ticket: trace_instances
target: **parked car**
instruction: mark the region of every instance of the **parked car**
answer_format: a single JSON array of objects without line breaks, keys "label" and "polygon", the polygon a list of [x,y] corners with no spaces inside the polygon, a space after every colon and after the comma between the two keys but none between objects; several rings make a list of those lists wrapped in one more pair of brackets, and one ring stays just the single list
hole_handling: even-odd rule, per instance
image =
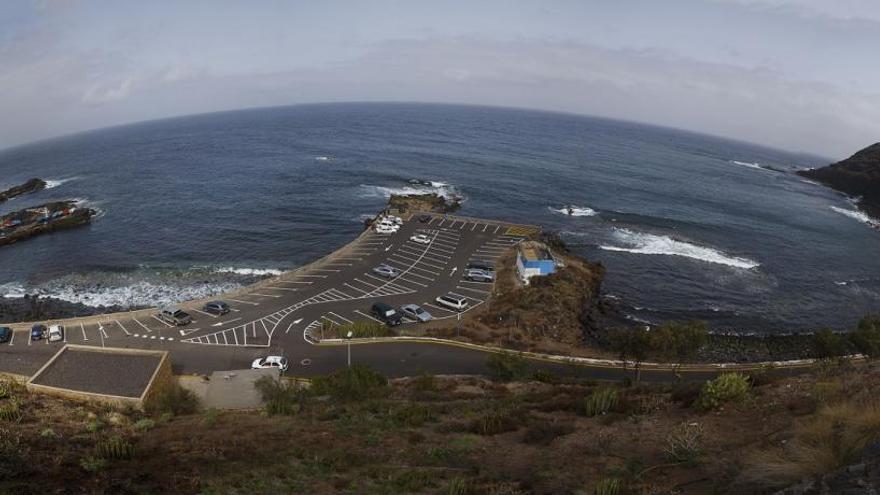
[{"label": "parked car", "polygon": [[432,320],[433,318],[431,314],[419,306],[415,304],[408,304],[401,307],[401,311],[405,316],[418,322],[426,322]]},{"label": "parked car", "polygon": [[204,305],[203,310],[205,312],[216,315],[222,315],[226,314],[230,312],[230,308],[228,304],[222,301],[211,301]]},{"label": "parked car", "polygon": [[421,244],[425,244],[426,245],[431,243],[431,239],[425,234],[418,234],[411,237],[410,238],[411,241]]},{"label": "parked car", "polygon": [[372,269],[373,273],[382,277],[390,279],[397,277],[401,273],[396,269],[386,264],[382,264]]},{"label": "parked car", "polygon": [[280,356],[268,356],[266,357],[261,357],[254,360],[251,367],[253,369],[270,369],[275,368],[279,369],[283,372],[288,370],[289,364],[287,358]]},{"label": "parked car", "polygon": [[462,311],[468,307],[468,301],[466,297],[455,293],[450,292],[445,295],[440,296],[436,298],[436,302],[442,306],[458,311]]},{"label": "parked car", "polygon": [[175,307],[167,307],[160,310],[158,317],[161,320],[176,326],[183,326],[192,322],[192,318],[190,315],[179,308]]},{"label": "parked car", "polygon": [[398,226],[386,223],[380,223],[375,226],[375,231],[380,234],[393,234],[400,230]]},{"label": "parked car", "polygon": [[427,214],[423,214],[418,217],[418,221],[421,223],[427,223],[430,221],[431,217],[432,216]]},{"label": "parked car", "polygon": [[37,341],[43,339],[45,335],[46,331],[46,326],[41,324],[34,324],[31,329],[30,337],[32,341]]},{"label": "parked car", "polygon": [[378,302],[373,305],[371,311],[374,316],[389,326],[395,326],[401,324],[403,316],[400,312],[396,310],[391,306],[382,302]]},{"label": "parked car", "polygon": [[488,272],[494,272],[494,265],[491,261],[477,260],[472,260],[467,264],[466,269],[469,270],[482,270]]},{"label": "parked car", "polygon": [[489,283],[494,282],[495,277],[493,272],[477,269],[469,269],[466,273],[464,278],[467,280],[477,282],[484,282]]},{"label": "parked car", "polygon": [[8,327],[0,327],[0,343],[5,343],[11,341],[13,334],[13,330]]},{"label": "parked car", "polygon": [[48,341],[51,342],[61,341],[64,339],[64,335],[65,329],[63,325],[51,325],[48,330]]}]

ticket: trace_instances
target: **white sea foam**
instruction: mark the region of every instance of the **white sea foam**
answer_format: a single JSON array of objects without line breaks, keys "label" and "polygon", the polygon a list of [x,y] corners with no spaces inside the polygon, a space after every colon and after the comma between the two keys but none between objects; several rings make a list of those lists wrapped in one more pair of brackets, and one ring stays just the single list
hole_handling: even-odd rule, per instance
[{"label": "white sea foam", "polygon": [[240,283],[228,282],[182,286],[141,281],[122,286],[111,286],[97,285],[86,287],[75,285],[57,285],[30,288],[5,286],[0,290],[5,298],[18,298],[28,294],[96,307],[103,306],[116,306],[129,307],[161,305],[177,303],[184,300],[201,299],[242,287]]},{"label": "white sea foam", "polygon": [[435,181],[431,181],[424,184],[415,184],[398,187],[392,187],[369,185],[361,185],[362,192],[361,195],[365,197],[380,197],[389,198],[393,195],[421,195],[436,194],[448,200],[463,199],[462,196],[453,185],[443,182]]},{"label": "white sea foam", "polygon": [[221,267],[214,270],[219,273],[232,273],[240,275],[257,276],[276,276],[282,274],[283,270],[278,269],[254,268]]},{"label": "white sea foam", "polygon": [[636,254],[679,256],[742,269],[752,269],[761,265],[757,262],[744,258],[731,256],[715,249],[678,240],[665,236],[632,231],[627,229],[615,228],[613,232],[614,239],[623,245],[601,245],[601,249],[611,251],[626,252]]},{"label": "white sea foam", "polygon": [[551,211],[562,214],[577,217],[588,217],[597,215],[599,213],[594,210],[588,207],[572,206],[570,215],[569,212],[568,207],[559,208],[547,207]]},{"label": "white sea foam", "polygon": [[66,183],[72,181],[79,179],[79,177],[72,177],[68,178],[53,180],[45,180],[46,184],[45,189],[51,189],[57,187]]},{"label": "white sea foam", "polygon": [[317,161],[331,161],[335,160],[335,157],[331,156],[324,155],[320,156],[316,156],[314,159]]},{"label": "white sea foam", "polygon": [[734,160],[730,160],[730,163],[741,166],[745,167],[764,171],[769,172],[774,172],[774,170],[768,168],[763,166],[759,163],[755,162],[746,162]]},{"label": "white sea foam", "polygon": [[851,218],[867,224],[873,227],[880,227],[880,221],[874,219],[865,213],[857,210],[851,210],[834,206],[830,206],[831,209],[836,212]]}]

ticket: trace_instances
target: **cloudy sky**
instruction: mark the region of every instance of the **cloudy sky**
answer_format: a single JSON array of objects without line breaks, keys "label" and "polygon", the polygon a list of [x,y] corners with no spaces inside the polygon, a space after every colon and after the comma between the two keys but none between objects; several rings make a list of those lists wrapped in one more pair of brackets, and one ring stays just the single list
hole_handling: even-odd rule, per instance
[{"label": "cloudy sky", "polygon": [[545,109],[618,118],[694,130],[838,159],[880,139],[880,0],[577,0],[421,1],[417,0],[190,2],[5,0],[0,7],[0,148],[72,132],[161,117],[239,108],[327,101],[418,101],[470,103]]}]

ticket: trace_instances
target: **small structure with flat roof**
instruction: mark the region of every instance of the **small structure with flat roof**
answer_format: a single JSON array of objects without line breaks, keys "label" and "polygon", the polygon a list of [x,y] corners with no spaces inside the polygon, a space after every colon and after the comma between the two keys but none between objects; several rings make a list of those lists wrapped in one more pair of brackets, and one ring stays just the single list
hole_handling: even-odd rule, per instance
[{"label": "small structure with flat roof", "polygon": [[557,264],[549,249],[542,243],[535,241],[526,241],[519,245],[517,257],[517,269],[519,276],[523,283],[528,284],[530,279],[535,276],[547,275],[555,272]]}]

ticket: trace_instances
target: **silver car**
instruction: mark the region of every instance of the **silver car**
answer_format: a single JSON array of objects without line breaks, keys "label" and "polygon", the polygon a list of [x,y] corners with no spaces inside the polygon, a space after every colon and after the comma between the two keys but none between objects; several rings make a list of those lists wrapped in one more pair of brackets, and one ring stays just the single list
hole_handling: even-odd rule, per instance
[{"label": "silver car", "polygon": [[382,277],[391,279],[396,277],[401,273],[396,269],[386,264],[382,264],[372,269],[373,273]]},{"label": "silver car", "polygon": [[407,317],[421,323],[429,321],[433,319],[433,316],[428,312],[419,306],[415,304],[407,304],[400,308],[402,313]]},{"label": "silver car", "polygon": [[470,269],[466,272],[465,279],[470,281],[479,282],[484,282],[489,283],[494,282],[495,277],[493,273],[485,270],[475,269]]},{"label": "silver car", "polygon": [[167,307],[160,310],[159,314],[157,315],[159,319],[169,324],[177,326],[183,326],[191,323],[192,319],[189,314],[176,307]]}]

